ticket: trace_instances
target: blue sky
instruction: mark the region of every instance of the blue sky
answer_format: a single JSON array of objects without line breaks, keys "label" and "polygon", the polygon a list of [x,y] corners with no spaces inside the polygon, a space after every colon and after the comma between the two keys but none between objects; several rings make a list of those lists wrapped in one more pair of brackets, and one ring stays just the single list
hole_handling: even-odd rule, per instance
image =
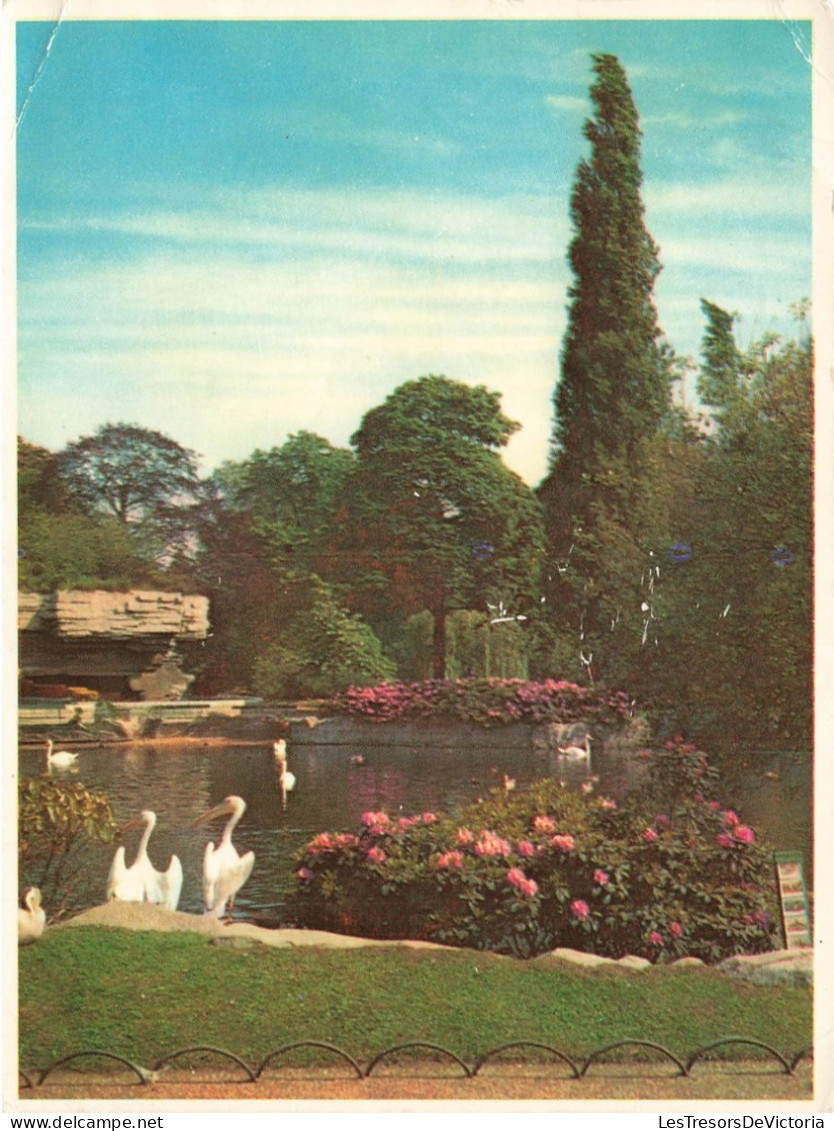
[{"label": "blue sky", "polygon": [[107,422],[124,421],[159,429],[203,455],[203,469],[282,443],[289,433],[308,428],[343,446],[366,412],[404,381],[432,372],[501,390],[504,410],[524,425],[505,453],[508,463],[534,485],[545,472],[568,288],[569,198],[590,106],[591,52],[615,52],[627,70],[642,124],[645,216],[665,266],[656,290],[661,326],[678,353],[696,355],[701,341],[701,296],[741,313],[740,340],[790,327],[789,304],[811,294],[811,25],[778,20],[632,21],[495,20],[483,21],[107,22],[17,23],[18,431],[54,451]]}]

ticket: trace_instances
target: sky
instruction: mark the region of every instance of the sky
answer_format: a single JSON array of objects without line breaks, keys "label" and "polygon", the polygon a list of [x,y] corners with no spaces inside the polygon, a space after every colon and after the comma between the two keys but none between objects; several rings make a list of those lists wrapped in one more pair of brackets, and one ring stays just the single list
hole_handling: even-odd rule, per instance
[{"label": "sky", "polygon": [[483,21],[74,21],[17,23],[17,169],[18,433],[54,451],[112,421],[158,429],[200,455],[202,471],[283,443],[289,434],[307,429],[345,447],[364,414],[404,382],[432,372],[501,391],[503,412],[523,425],[505,451],[505,461],[533,487],[545,473],[569,284],[570,195],[578,161],[590,151],[582,127],[590,112],[591,53],[614,52],[626,68],[643,130],[643,201],[663,267],[655,292],[661,327],[677,353],[697,357],[703,330],[701,297],[737,312],[742,345],[771,329],[791,332],[790,305],[811,294],[811,24],[780,20],[495,20]]}]

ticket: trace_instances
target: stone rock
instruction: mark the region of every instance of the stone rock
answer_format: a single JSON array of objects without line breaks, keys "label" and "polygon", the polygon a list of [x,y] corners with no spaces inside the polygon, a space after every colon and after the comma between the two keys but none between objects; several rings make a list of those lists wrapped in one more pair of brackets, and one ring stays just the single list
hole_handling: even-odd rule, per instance
[{"label": "stone rock", "polygon": [[702,959],[692,956],[687,956],[676,960],[668,964],[670,968],[685,969],[706,966]]},{"label": "stone rock", "polygon": [[615,960],[606,957],[569,948],[560,947],[550,952],[550,956],[576,965],[590,968],[602,966],[611,966],[616,965]]},{"label": "stone rock", "polygon": [[716,969],[720,972],[761,985],[788,985],[809,987],[813,986],[813,948],[794,948],[796,949],[774,951],[761,954],[731,956],[717,965]]},{"label": "stone rock", "polygon": [[647,959],[640,956],[632,955],[627,955],[617,960],[617,966],[638,970],[645,969],[651,967],[652,963]]},{"label": "stone rock", "polygon": [[[26,697],[38,697],[38,686],[44,687],[43,698],[60,698],[63,693],[48,689],[50,678],[98,692],[107,699],[129,698],[137,693],[145,699],[180,699],[194,679],[183,670],[184,651],[197,648],[209,633],[209,600],[201,595],[145,590],[122,592],[60,590],[50,594],[18,593],[19,667]],[[25,691],[27,681],[33,690]]]}]

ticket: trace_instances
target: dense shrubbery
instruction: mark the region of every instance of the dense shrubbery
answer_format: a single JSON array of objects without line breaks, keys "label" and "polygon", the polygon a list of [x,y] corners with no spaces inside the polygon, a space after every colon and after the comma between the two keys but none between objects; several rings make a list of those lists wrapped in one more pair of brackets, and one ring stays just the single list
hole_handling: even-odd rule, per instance
[{"label": "dense shrubbery", "polygon": [[22,888],[36,886],[41,890],[44,906],[48,908],[52,919],[60,916],[63,906],[75,883],[88,865],[90,848],[95,842],[109,843],[114,839],[117,829],[109,800],[101,791],[89,790],[80,782],[63,782],[46,775],[36,777],[20,777],[18,791],[18,851],[19,881]]},{"label": "dense shrubbery", "polygon": [[[565,946],[613,957],[636,953],[660,962],[691,954],[711,963],[734,953],[764,951],[776,946],[776,911],[771,852],[736,814],[711,795],[716,775],[696,749],[677,741],[646,755],[650,770],[643,794],[618,808],[614,801],[594,794],[591,780],[577,794],[548,779],[519,794],[496,793],[454,816],[433,813],[395,818],[383,813],[365,813],[359,832],[321,832],[298,856],[297,887],[290,901],[294,912],[305,926],[379,938],[418,938],[526,957]],[[665,809],[658,811],[657,798],[665,798]]]},{"label": "dense shrubbery", "polygon": [[539,683],[515,679],[478,678],[459,680],[429,680],[413,683],[385,683],[371,687],[352,687],[332,701],[335,708],[350,716],[377,722],[436,719],[455,719],[487,726],[499,726],[517,722],[535,723],[552,721],[563,722],[582,721],[612,724],[625,721],[631,714],[629,699],[625,693],[591,689],[563,680],[549,679]]}]

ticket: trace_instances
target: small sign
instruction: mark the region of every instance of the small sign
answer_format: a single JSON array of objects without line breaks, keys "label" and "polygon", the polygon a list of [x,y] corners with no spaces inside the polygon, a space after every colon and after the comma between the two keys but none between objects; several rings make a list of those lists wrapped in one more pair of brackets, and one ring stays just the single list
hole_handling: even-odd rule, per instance
[{"label": "small sign", "polygon": [[785,852],[774,853],[782,917],[783,933],[786,949],[812,946],[811,918],[804,878],[802,857],[801,853]]}]

